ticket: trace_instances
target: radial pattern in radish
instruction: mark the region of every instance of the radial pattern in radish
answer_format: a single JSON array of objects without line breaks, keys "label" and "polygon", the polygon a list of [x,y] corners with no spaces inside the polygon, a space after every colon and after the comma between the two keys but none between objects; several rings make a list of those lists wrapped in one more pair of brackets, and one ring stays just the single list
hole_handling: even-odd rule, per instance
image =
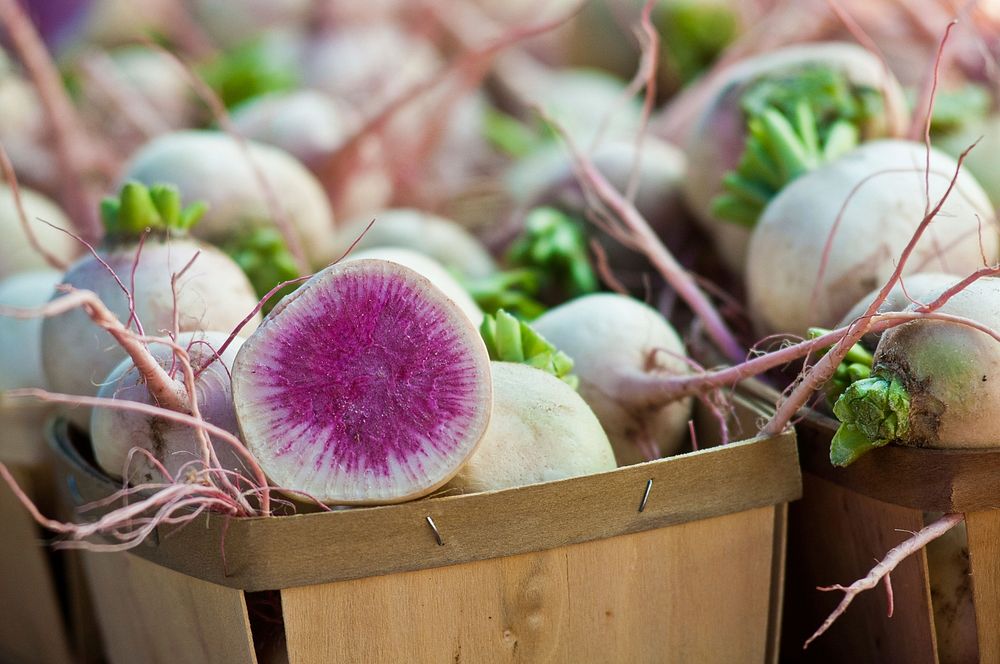
[{"label": "radial pattern in radish", "polygon": [[397,502],[429,493],[452,477],[482,437],[488,423],[492,396],[486,347],[465,315],[427,280],[407,268],[383,261],[359,260],[325,269],[277,307],[242,349],[234,367],[234,397],[245,440],[273,482],[282,487],[308,493],[327,503]]}]

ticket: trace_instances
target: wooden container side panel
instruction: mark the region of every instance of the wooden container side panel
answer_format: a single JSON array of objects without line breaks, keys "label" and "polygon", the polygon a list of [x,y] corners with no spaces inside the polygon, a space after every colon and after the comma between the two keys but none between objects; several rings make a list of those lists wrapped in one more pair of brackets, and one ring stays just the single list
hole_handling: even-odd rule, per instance
[{"label": "wooden container side panel", "polygon": [[[5,607],[0,622],[0,661],[32,663],[36,662],[55,663],[72,661],[57,589],[53,578],[52,561],[45,546],[42,533],[6,484],[0,480],[0,573],[0,607]],[[33,493],[32,475],[14,466],[11,470],[18,482],[29,495]]]},{"label": "wooden container side panel", "polygon": [[893,547],[924,526],[922,511],[880,502],[807,473],[803,475],[804,491],[802,499],[790,505],[789,546],[785,585],[786,591],[782,660],[788,662],[833,662],[868,661],[907,662],[911,664],[938,664],[926,554],[924,550],[904,560],[891,575],[894,598],[894,614],[889,618],[886,593],[883,585],[858,596],[836,623],[803,653],[802,645],[841,601],[843,592],[819,592],[816,586],[847,585],[864,576]]},{"label": "wooden container side panel", "polygon": [[970,512],[965,515],[971,568],[973,594],[977,627],[977,634],[981,664],[1000,664],[1000,509],[980,512]]},{"label": "wooden container side panel", "polygon": [[97,589],[93,597],[109,661],[113,664],[199,662],[218,664],[256,664],[245,599],[243,592],[196,579],[167,569],[128,553],[86,552],[81,555],[90,587]]},{"label": "wooden container side panel", "polygon": [[592,661],[661,662],[763,662],[766,653],[776,507],[770,506],[714,518],[543,551],[450,566],[283,590],[282,601],[290,664],[399,661],[418,662],[569,662]]}]

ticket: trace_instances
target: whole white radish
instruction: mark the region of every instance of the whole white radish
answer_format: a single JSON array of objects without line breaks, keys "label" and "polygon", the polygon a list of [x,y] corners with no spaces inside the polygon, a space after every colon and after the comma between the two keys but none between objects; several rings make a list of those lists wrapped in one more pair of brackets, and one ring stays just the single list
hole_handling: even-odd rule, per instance
[{"label": "whole white radish", "polygon": [[740,61],[711,79],[711,93],[685,144],[690,166],[683,193],[690,209],[713,238],[722,260],[732,271],[742,271],[750,230],[765,203],[786,182],[864,140],[890,135],[906,126],[906,107],[900,86],[874,55],[854,44],[834,42],[791,46]]},{"label": "whole white radish", "polygon": [[395,503],[426,495],[447,482],[474,451],[487,430],[492,404],[489,357],[484,343],[464,313],[426,279],[410,269],[387,261],[358,260],[325,268],[279,303],[242,347],[233,366],[233,396],[244,441],[274,486],[306,493],[327,504]]},{"label": "whole white radish", "polygon": [[975,147],[967,155],[964,164],[983,187],[995,207],[1000,206],[1000,168],[995,157],[1000,149],[1000,113],[995,113],[965,124],[957,131],[934,141],[935,146],[956,157],[975,143]]},{"label": "whole white radish", "polygon": [[607,471],[616,468],[615,456],[607,436],[590,407],[567,383],[537,368],[509,362],[492,362],[491,367],[494,395],[493,413],[484,438],[477,450],[444,488],[466,493],[503,489]]},{"label": "whole white radish", "polygon": [[[184,467],[202,459],[199,439],[195,430],[189,425],[169,421],[161,417],[129,410],[96,408],[91,418],[90,434],[97,463],[110,477],[122,479],[126,461],[135,448],[146,450],[176,479]],[[221,355],[217,354],[229,337],[229,333],[196,331],[179,334],[175,343],[188,350],[191,366],[196,375],[195,388],[199,411],[204,420],[236,435],[239,431],[232,399],[230,373],[231,367],[243,340],[236,336]],[[125,358],[102,383],[96,396],[156,405],[156,399],[147,388],[147,376],[137,368],[133,359]],[[125,479],[131,484],[168,481],[144,454],[135,454],[130,461]],[[175,370],[174,381],[182,382],[184,378],[172,348],[162,344],[151,343],[148,350],[156,362],[166,371]],[[215,445],[215,452],[223,469],[246,474],[242,458],[225,443]]]},{"label": "whole white radish", "polygon": [[322,266],[335,258],[332,214],[324,191],[313,175],[299,162],[283,151],[273,147],[248,142],[249,158],[238,142],[226,134],[215,131],[181,131],[160,136],[147,144],[134,155],[125,169],[122,180],[134,180],[149,185],[160,182],[169,182],[176,186],[185,200],[204,200],[210,207],[194,232],[196,236],[221,244],[252,244],[254,231],[276,226],[266,194],[262,189],[254,169],[256,164],[282,209],[312,266]]},{"label": "whole white radish", "polygon": [[398,247],[411,249],[429,255],[447,268],[455,270],[462,275],[475,278],[488,276],[496,271],[495,262],[482,244],[466,230],[454,222],[431,213],[409,208],[385,210],[349,221],[338,232],[338,252],[344,252],[360,237],[355,248],[362,250],[377,247]]},{"label": "whole white radish", "polygon": [[[926,303],[943,290],[959,281],[960,277],[950,274],[931,272],[919,272],[907,276],[895,285],[881,305],[877,308],[877,313],[902,311],[915,302]],[[863,315],[878,295],[882,287],[878,287],[857,302],[854,306],[840,321],[835,327],[842,327],[849,324]],[[881,333],[869,333],[862,341],[873,350],[881,337]]]},{"label": "whole white radish", "polygon": [[258,38],[270,32],[304,27],[309,15],[311,4],[308,0],[244,0],[235,12],[232,3],[223,0],[192,0],[188,5],[194,19],[222,46],[231,48]]},{"label": "whole white radish", "polygon": [[15,72],[0,73],[0,108],[4,109],[0,116],[0,139],[12,162],[21,182],[51,194],[58,190],[55,157],[46,141],[46,127],[40,101],[32,85]]},{"label": "whole white radish", "polygon": [[[787,185],[766,207],[753,233],[747,257],[746,282],[750,313],[762,332],[804,335],[810,325],[829,327],[842,318],[861,297],[885,281],[894,269],[893,259],[902,251],[926,213],[928,199],[932,207],[945,192],[958,166],[954,160],[937,150],[930,151],[929,200],[925,193],[925,145],[906,141],[876,141],[864,145],[828,165],[804,175]],[[956,186],[908,261],[904,274],[929,271],[968,273],[998,258],[998,239],[994,211],[981,187],[966,173],[960,173]],[[827,258],[821,281],[817,282],[825,254]]]},{"label": "whole white radish", "polygon": [[278,147],[296,158],[309,168],[314,168],[318,160],[326,158],[343,143],[360,124],[358,113],[344,103],[317,90],[301,89],[287,92],[275,92],[256,97],[234,108],[232,114],[233,125],[239,134],[257,142]]},{"label": "whole white radish", "polygon": [[[18,187],[27,221],[40,246],[58,260],[68,262],[80,253],[81,245],[70,235],[57,229],[72,230],[72,225],[62,210],[53,202],[41,194],[24,187]],[[32,245],[19,216],[13,192],[9,187],[0,186],[0,269],[0,279],[25,271],[43,269],[49,267],[45,259]]]},{"label": "whole white radish", "polygon": [[[6,349],[0,356],[0,390],[28,387],[43,388],[47,385],[42,365],[41,338],[42,318],[22,319],[0,316],[0,336],[4,341]],[[60,273],[52,269],[18,273],[0,280],[0,305],[21,308],[32,308],[42,305],[50,299],[62,277]]]},{"label": "whole white radish", "polygon": [[397,247],[376,247],[369,249],[357,250],[352,252],[340,262],[346,263],[354,260],[373,259],[389,261],[406,267],[422,275],[447,296],[465,313],[476,328],[483,322],[483,313],[472,297],[446,268],[428,255],[408,249]]},{"label": "whole white radish", "polygon": [[[299,89],[258,96],[234,108],[232,114],[233,125],[240,134],[255,141],[282,149],[296,158],[319,177],[337,152],[361,125],[361,114],[346,103],[317,90]],[[386,148],[377,135],[360,141],[344,177],[327,182],[336,215],[354,215],[384,208],[391,200],[394,189],[393,177],[386,159]]]},{"label": "whole white radish", "polygon": [[[124,187],[119,200],[106,200],[103,210],[108,233],[97,257],[86,256],[70,267],[62,281],[77,289],[94,291],[119,320],[129,325],[137,319],[147,333],[155,335],[174,329],[175,313],[178,332],[234,329],[255,307],[258,299],[245,275],[229,257],[213,247],[184,236],[186,229],[197,220],[200,209],[194,205],[181,211],[179,194],[169,187],[157,186],[150,189],[132,182]],[[50,387],[56,392],[87,396],[95,396],[101,383],[124,358],[124,352],[110,343],[105,332],[94,326],[84,311],[76,310],[44,320],[42,327],[42,349],[44,370]],[[89,425],[89,409],[77,408],[68,413],[81,428]],[[248,335],[259,322],[259,314],[250,319],[241,332]],[[139,250],[138,240],[147,228],[153,229]],[[130,291],[135,316],[130,316],[130,304],[122,286]],[[176,303],[171,283],[176,274]],[[109,268],[123,281],[120,286]]]},{"label": "whole white radish", "polygon": [[[195,122],[197,113],[197,101],[183,72],[167,54],[145,46],[126,46],[108,52],[106,56],[97,56],[84,60],[81,67],[84,99],[89,102],[82,110],[90,122],[120,141],[128,141],[125,146],[132,146],[151,136],[182,128]],[[122,122],[122,107],[126,103],[133,109],[134,117],[128,122]]]},{"label": "whole white radish", "polygon": [[595,294],[578,298],[551,310],[533,322],[532,326],[544,337],[573,360],[575,373],[579,379],[579,392],[598,417],[612,444],[619,466],[650,460],[675,453],[684,441],[692,406],[690,397],[663,404],[635,400],[619,395],[621,381],[629,376],[655,371],[662,374],[679,375],[690,373],[682,342],[670,324],[655,310],[631,298],[612,294]]},{"label": "whole white radish", "polygon": [[[590,156],[595,166],[618,191],[628,191],[634,171],[637,185],[634,205],[660,237],[675,235],[681,230],[678,226],[682,212],[681,187],[687,173],[685,153],[672,145],[648,135],[637,149],[635,140],[611,139],[602,143]],[[583,220],[588,210],[588,203],[577,179],[572,159],[564,149],[552,147],[560,154],[555,160],[547,151],[540,151],[516,163],[505,176],[512,195],[523,203],[522,209],[515,213],[515,222],[524,219],[525,211],[541,205],[551,205]],[[648,268],[635,253],[588,222],[584,227],[589,235],[599,239],[617,275],[621,270],[636,271],[637,263],[644,273]]]},{"label": "whole white radish", "polygon": [[[834,406],[834,412],[842,423],[831,444],[831,461],[836,465],[847,465],[871,449],[890,443],[932,448],[992,448],[1000,441],[1000,424],[994,416],[1000,406],[1000,343],[989,334],[954,322],[924,319],[908,322],[884,332],[874,355],[871,378],[853,383]],[[1000,330],[1000,278],[988,277],[973,282],[949,299],[937,312],[970,319],[993,330]]]},{"label": "whole white radish", "polygon": [[520,71],[514,76],[508,77],[507,81],[517,85],[516,93],[520,100],[538,106],[560,126],[578,145],[589,148],[603,140],[634,138],[641,123],[641,108],[637,99],[628,96],[625,83],[616,77],[601,71],[581,68],[558,70],[539,69]]},{"label": "whole white radish", "polygon": [[442,64],[441,57],[429,41],[390,23],[357,23],[316,35],[307,43],[303,58],[303,79],[306,86],[324,91],[336,99],[341,99],[360,110],[365,117],[373,115],[415,85],[433,76]]}]

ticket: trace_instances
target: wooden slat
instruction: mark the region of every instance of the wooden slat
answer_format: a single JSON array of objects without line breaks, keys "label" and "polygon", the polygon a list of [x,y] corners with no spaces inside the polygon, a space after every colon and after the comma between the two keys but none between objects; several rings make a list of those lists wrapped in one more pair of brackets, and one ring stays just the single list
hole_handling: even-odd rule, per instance
[{"label": "wooden slat", "polygon": [[1000,662],[1000,510],[965,513],[972,577],[972,582],[980,657],[981,664],[995,664]]},{"label": "wooden slat", "polygon": [[[217,517],[159,538],[158,546],[141,546],[135,553],[162,565],[214,583],[253,591],[284,588],[448,565],[553,548],[698,520],[793,500],[802,492],[794,434],[790,432],[775,437],[755,439],[589,476],[481,494],[434,498],[400,505],[295,516],[232,520],[225,534],[225,568],[221,553],[225,521]],[[64,439],[55,436],[65,473],[73,476],[85,501],[107,496],[112,485],[72,457]],[[637,509],[649,478],[655,480],[646,509],[640,514]],[[445,545],[438,547],[425,517],[432,516],[443,536]]]},{"label": "wooden slat", "polygon": [[775,507],[764,508],[549,550],[434,569],[282,590],[288,650],[292,664],[389,662],[763,662],[766,654]]},{"label": "wooden slat", "polygon": [[[43,534],[4,482],[0,481],[0,603],[4,610],[0,625],[0,661],[58,663],[71,661],[70,646],[53,572],[57,559],[45,546]],[[45,509],[50,509],[50,487],[45,440],[42,434],[42,421],[49,410],[42,408],[17,409],[0,407],[0,460],[7,465],[22,488]]]},{"label": "wooden slat", "polygon": [[789,547],[785,587],[786,593],[782,659],[788,662],[906,662],[912,664],[936,664],[937,660],[926,555],[923,550],[903,561],[891,575],[894,597],[894,616],[888,617],[885,591],[881,588],[861,594],[838,621],[803,654],[802,645],[841,600],[840,592],[819,592],[816,587],[839,583],[846,585],[863,576],[892,548],[924,525],[922,511],[880,502],[806,473],[803,498],[790,506]]},{"label": "wooden slat", "polygon": [[256,664],[244,595],[241,591],[212,584],[177,573],[127,553],[83,552],[82,557],[90,586],[98,589],[93,598],[110,664],[174,664],[180,662],[211,662],[215,664]]},{"label": "wooden slat", "polygon": [[771,573],[772,581],[770,589],[771,594],[769,605],[767,655],[765,659],[769,664],[778,664],[780,652],[781,629],[784,607],[785,580],[788,540],[788,504],[776,506],[775,513],[774,534],[772,548],[772,560]]},{"label": "wooden slat", "polygon": [[872,451],[844,469],[833,467],[829,460],[829,442],[837,426],[833,420],[813,415],[798,426],[803,469],[838,484],[882,501],[926,511],[949,512],[978,511],[1000,506],[1000,484],[995,480],[1000,474],[1000,450],[941,450],[914,448],[891,445]]},{"label": "wooden slat", "polygon": [[[51,563],[39,529],[5,483],[0,480],[0,562],[0,605],[3,609],[0,619],[0,661],[47,664],[67,663],[71,661],[69,646],[56,588],[53,581]],[[14,467],[12,471],[21,486],[31,495],[35,493],[28,471]]]}]

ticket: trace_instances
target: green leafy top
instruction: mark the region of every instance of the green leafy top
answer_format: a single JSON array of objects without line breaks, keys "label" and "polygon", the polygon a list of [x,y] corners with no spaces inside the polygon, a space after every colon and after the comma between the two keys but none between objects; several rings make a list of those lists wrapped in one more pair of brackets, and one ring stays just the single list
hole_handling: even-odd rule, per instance
[{"label": "green leafy top", "polygon": [[654,15],[654,22],[663,39],[663,57],[682,83],[690,82],[706,69],[732,41],[739,31],[739,21],[736,11],[727,3],[714,3],[701,0],[671,0],[657,3]]},{"label": "green leafy top", "polygon": [[485,112],[482,121],[482,133],[484,138],[501,153],[516,158],[525,157],[535,151],[544,140],[526,124],[516,118],[489,105]]},{"label": "green leafy top", "polygon": [[527,323],[516,318],[503,310],[498,310],[495,317],[487,314],[479,330],[486,344],[491,360],[526,364],[551,374],[577,390],[579,378],[571,373],[574,366],[573,360],[540,335]]},{"label": "green leafy top", "polygon": [[[240,235],[222,247],[247,275],[258,296],[263,297],[279,284],[296,278],[300,276],[297,264],[278,229],[271,227],[260,227]],[[290,285],[280,291],[265,304],[262,311],[266,314],[286,295],[296,289],[297,285]]]},{"label": "green leafy top", "polygon": [[765,77],[749,87],[741,99],[741,107],[748,123],[744,152],[736,168],[723,176],[723,191],[713,202],[713,213],[719,218],[750,227],[754,225],[767,204],[787,183],[803,174],[837,158],[856,147],[869,120],[878,115],[884,106],[881,93],[871,88],[854,86],[843,72],[822,66],[810,66],[787,76]]},{"label": "green leafy top", "polygon": [[565,213],[550,206],[533,209],[526,217],[524,230],[511,246],[505,258],[511,269],[483,279],[465,282],[466,287],[483,310],[491,314],[501,308],[517,312],[520,316],[530,319],[544,313],[545,305],[539,300],[560,301],[597,291],[600,285],[591,265],[587,250],[587,239],[581,222]]},{"label": "green leafy top", "polygon": [[905,438],[909,432],[909,416],[910,400],[908,392],[899,378],[887,372],[877,370],[871,377],[852,383],[835,403],[833,411],[842,424],[831,441],[830,459],[835,466],[848,466],[868,451]]},{"label": "green leafy top", "polygon": [[986,117],[990,110],[992,103],[992,98],[988,89],[981,85],[970,83],[960,88],[952,90],[941,90],[936,93],[931,118],[931,133],[936,136],[945,135],[959,130],[965,125]]},{"label": "green leafy top", "polygon": [[582,225],[568,214],[551,207],[541,207],[533,210],[526,217],[524,231],[508,250],[507,259],[511,265],[536,269],[548,277],[550,285],[566,292],[569,298],[597,291],[598,282],[591,265],[587,250],[587,241]]},{"label": "green leafy top", "polygon": [[214,60],[203,66],[200,72],[205,81],[220,97],[227,108],[231,108],[251,99],[268,93],[292,90],[298,85],[298,76],[287,64],[280,62],[266,42],[256,40],[227,51]]},{"label": "green leafy top", "polygon": [[[853,383],[870,377],[873,364],[873,354],[860,343],[856,343],[848,352],[836,369],[835,373],[826,386],[826,395],[827,403],[832,407],[848,387]],[[814,327],[808,330],[808,338],[814,339],[828,333],[827,329]],[[820,352],[820,356],[825,355],[829,348]]]},{"label": "green leafy top", "polygon": [[147,229],[164,231],[174,234],[186,234],[193,225],[201,218],[207,209],[207,205],[203,202],[199,201],[182,208],[180,193],[176,186],[165,184],[155,184],[149,187],[136,181],[130,181],[124,184],[118,197],[106,197],[101,204],[101,214],[106,233],[109,237],[118,238],[138,237]]}]

